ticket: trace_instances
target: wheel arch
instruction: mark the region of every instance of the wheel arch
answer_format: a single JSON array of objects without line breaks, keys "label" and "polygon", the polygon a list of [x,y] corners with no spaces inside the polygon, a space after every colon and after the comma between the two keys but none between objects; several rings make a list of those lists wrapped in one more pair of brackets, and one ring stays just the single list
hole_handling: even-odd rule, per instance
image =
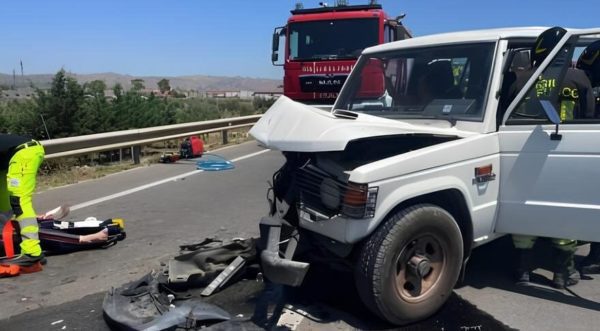
[{"label": "wheel arch", "polygon": [[[385,220],[401,210],[417,204],[432,204],[440,207],[449,212],[456,221],[461,233],[463,240],[463,259],[467,259],[470,255],[473,244],[473,224],[467,201],[462,191],[457,188],[447,188],[436,191],[421,194],[407,199],[399,203],[388,211],[382,219]],[[382,220],[377,227],[381,226]]]}]

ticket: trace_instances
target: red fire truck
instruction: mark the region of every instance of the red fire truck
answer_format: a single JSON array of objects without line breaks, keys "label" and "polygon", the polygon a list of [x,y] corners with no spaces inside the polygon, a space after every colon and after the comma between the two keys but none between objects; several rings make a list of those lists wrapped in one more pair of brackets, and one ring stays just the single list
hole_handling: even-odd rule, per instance
[{"label": "red fire truck", "polygon": [[[300,4],[293,10],[286,26],[276,28],[273,36],[272,61],[274,65],[282,65],[284,69],[284,95],[290,98],[304,103],[321,104],[332,104],[361,52],[364,48],[383,43],[410,38],[412,34],[401,24],[402,15],[394,19],[387,16],[380,5],[373,1],[366,5],[348,5],[346,1],[338,0],[335,6],[330,7],[323,3],[319,8],[304,9]],[[280,38],[285,38],[284,59],[279,58]]]}]

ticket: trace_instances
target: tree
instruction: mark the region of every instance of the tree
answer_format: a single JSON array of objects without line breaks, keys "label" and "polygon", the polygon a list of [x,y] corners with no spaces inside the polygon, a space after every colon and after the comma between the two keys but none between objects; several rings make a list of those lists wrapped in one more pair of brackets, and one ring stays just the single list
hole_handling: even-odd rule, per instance
[{"label": "tree", "polygon": [[29,135],[36,139],[47,139],[47,135],[45,134],[42,122],[38,112],[38,108],[33,100],[10,100],[6,102],[0,103],[0,132],[18,134]]},{"label": "tree", "polygon": [[268,99],[264,97],[260,96],[258,97],[254,97],[252,103],[255,110],[261,113],[264,113],[275,101],[275,99],[273,98]]},{"label": "tree", "polygon": [[106,84],[104,81],[100,80],[94,80],[92,81],[84,84],[84,89],[86,93],[92,96],[96,97],[100,97],[100,96],[104,97],[104,92],[107,88]]},{"label": "tree", "polygon": [[122,97],[123,93],[123,88],[121,84],[120,83],[116,83],[113,87],[113,92],[115,96],[117,99],[121,97]]},{"label": "tree", "polygon": [[144,80],[142,79],[134,79],[132,80],[131,81],[132,86],[131,90],[137,92],[139,92],[145,89]]},{"label": "tree", "polygon": [[164,94],[170,91],[171,91],[170,83],[168,79],[162,78],[157,84],[161,94]]},{"label": "tree", "polygon": [[105,96],[106,84],[103,80],[95,80],[84,84],[85,100],[80,111],[73,120],[74,120],[74,130],[79,134],[92,134],[92,133],[109,131],[113,126],[113,115],[111,111],[110,106]]},{"label": "tree", "polygon": [[49,91],[37,90],[35,100],[39,108],[39,112],[45,120],[49,131],[52,138],[73,136],[78,134],[74,129],[73,120],[80,111],[84,100],[84,90],[73,77],[68,77],[62,68],[54,77]]}]

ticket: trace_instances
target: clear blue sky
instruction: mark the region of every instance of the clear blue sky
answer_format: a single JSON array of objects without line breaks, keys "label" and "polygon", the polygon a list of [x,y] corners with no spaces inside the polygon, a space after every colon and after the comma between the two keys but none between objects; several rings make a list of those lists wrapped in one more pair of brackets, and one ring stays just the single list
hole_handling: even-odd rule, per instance
[{"label": "clear blue sky", "polygon": [[[213,75],[282,78],[282,67],[272,67],[270,60],[270,47],[273,28],[284,24],[296,1],[286,0],[177,0],[170,1],[106,0],[101,1],[75,0],[9,0],[0,2],[0,73],[20,72],[19,61],[23,61],[25,73],[54,73],[62,67],[74,73],[90,73],[109,72],[145,76]],[[424,0],[379,0],[391,17],[403,12],[408,14],[404,22],[416,36],[440,32],[494,27],[535,25],[539,26],[594,27],[600,25],[597,15],[600,11],[600,1],[512,0],[497,1],[479,0],[430,1]],[[305,8],[315,7],[319,1],[303,1]],[[350,4],[367,4],[367,0],[350,0]]]}]

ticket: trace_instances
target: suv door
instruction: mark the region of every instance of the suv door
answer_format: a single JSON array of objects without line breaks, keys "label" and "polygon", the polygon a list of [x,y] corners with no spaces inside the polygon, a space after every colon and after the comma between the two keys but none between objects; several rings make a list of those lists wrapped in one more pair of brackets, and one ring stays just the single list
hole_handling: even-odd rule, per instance
[{"label": "suv door", "polygon": [[[498,214],[495,231],[501,233],[521,234],[595,241],[600,241],[600,121],[596,118],[563,118],[563,122],[558,126],[551,124],[540,101],[547,100],[552,104],[553,111],[562,110],[560,93],[569,93],[562,86],[565,77],[572,68],[583,48],[592,41],[597,40],[600,29],[581,31],[577,33],[569,32],[560,40],[554,49],[527,82],[508,108],[499,131],[500,157],[500,190]],[[553,91],[547,95],[539,91],[548,88]],[[558,128],[560,137],[551,137]]]}]

